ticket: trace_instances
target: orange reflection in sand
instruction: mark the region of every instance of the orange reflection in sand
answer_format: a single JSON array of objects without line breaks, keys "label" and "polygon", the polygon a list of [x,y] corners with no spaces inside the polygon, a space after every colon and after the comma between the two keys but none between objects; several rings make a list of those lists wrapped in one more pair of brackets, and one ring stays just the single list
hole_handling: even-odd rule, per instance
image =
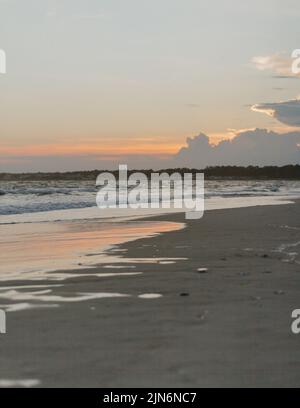
[{"label": "orange reflection in sand", "polygon": [[[47,278],[44,272],[48,271],[67,270],[92,266],[92,263],[112,261],[103,252],[104,248],[114,245],[144,237],[150,237],[157,234],[182,228],[182,224],[170,222],[139,221],[125,222],[104,222],[92,220],[94,221],[59,223],[42,223],[7,225],[1,225],[0,250],[0,280],[11,279],[28,279],[32,277],[25,274],[34,272],[35,277]],[[99,256],[86,257],[91,253]]]}]

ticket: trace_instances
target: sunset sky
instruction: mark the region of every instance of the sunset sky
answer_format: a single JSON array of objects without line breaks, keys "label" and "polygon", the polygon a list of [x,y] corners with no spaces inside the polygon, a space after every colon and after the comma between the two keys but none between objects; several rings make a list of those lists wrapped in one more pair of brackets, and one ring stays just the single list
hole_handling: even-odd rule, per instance
[{"label": "sunset sky", "polygon": [[299,78],[291,72],[291,52],[300,46],[300,0],[254,0],[250,1],[230,0],[46,0],[0,0],[0,49],[5,50],[7,58],[7,75],[0,74],[0,171],[37,171],[74,170],[115,167],[115,163],[130,161],[137,166],[153,160],[167,160],[186,145],[186,139],[204,132],[214,144],[249,129],[262,128],[279,133],[298,132],[300,127]]}]

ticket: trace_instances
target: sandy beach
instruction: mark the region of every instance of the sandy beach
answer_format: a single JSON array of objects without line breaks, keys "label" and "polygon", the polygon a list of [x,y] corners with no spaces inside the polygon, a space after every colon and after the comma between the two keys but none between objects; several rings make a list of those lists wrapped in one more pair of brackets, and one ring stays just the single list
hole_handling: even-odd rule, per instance
[{"label": "sandy beach", "polygon": [[[300,307],[299,293],[300,201],[293,204],[209,211],[202,220],[186,221],[182,214],[165,215],[144,222],[163,221],[187,226],[156,236],[124,243],[108,251],[108,256],[123,255],[112,264],[103,263],[95,268],[73,270],[74,277],[58,282],[44,280],[2,281],[0,285],[0,305],[7,307],[18,303],[20,307],[7,313],[7,335],[0,335],[0,364],[1,368],[0,385],[15,385],[51,387],[206,387],[298,387],[300,383],[300,337],[291,332],[291,312]],[[21,310],[25,303],[37,307]]]},{"label": "sandy beach", "polygon": [[0,389],[33,388],[81,388],[87,406],[86,388],[94,388],[95,404],[182,403],[204,404],[199,388],[300,388],[300,91],[300,2],[296,0],[257,1],[165,1],[0,0],[0,139]]}]

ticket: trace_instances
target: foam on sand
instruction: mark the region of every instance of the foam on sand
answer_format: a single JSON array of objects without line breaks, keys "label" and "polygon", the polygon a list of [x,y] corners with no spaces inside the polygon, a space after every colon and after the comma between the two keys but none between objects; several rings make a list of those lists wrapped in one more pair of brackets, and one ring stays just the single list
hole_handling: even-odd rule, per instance
[{"label": "foam on sand", "polygon": [[[187,209],[176,209],[172,208],[168,209],[134,209],[130,208],[124,209],[117,208],[113,209],[100,209],[97,207],[91,207],[87,208],[82,208],[29,213],[6,215],[0,215],[0,224],[36,223],[63,221],[106,219],[106,221],[113,222],[124,220],[130,220],[166,214],[185,212]],[[253,206],[270,205],[279,205],[292,203],[293,197],[285,196],[260,196],[256,197],[216,197],[205,200],[205,211],[220,209],[240,208]]]}]

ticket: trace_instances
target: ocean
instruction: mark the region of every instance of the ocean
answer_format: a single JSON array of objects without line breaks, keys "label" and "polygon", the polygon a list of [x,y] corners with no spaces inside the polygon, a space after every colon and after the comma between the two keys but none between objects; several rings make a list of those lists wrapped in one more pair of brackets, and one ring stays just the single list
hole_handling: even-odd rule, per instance
[{"label": "ocean", "polygon": [[[92,208],[96,206],[96,197],[98,190],[93,181],[48,180],[46,181],[2,181],[0,185],[0,216],[10,215],[38,213],[43,212]],[[210,199],[239,198],[246,198],[248,197],[260,199],[264,197],[280,197],[293,198],[300,197],[300,181],[282,180],[205,180],[205,198],[208,203]]]}]

